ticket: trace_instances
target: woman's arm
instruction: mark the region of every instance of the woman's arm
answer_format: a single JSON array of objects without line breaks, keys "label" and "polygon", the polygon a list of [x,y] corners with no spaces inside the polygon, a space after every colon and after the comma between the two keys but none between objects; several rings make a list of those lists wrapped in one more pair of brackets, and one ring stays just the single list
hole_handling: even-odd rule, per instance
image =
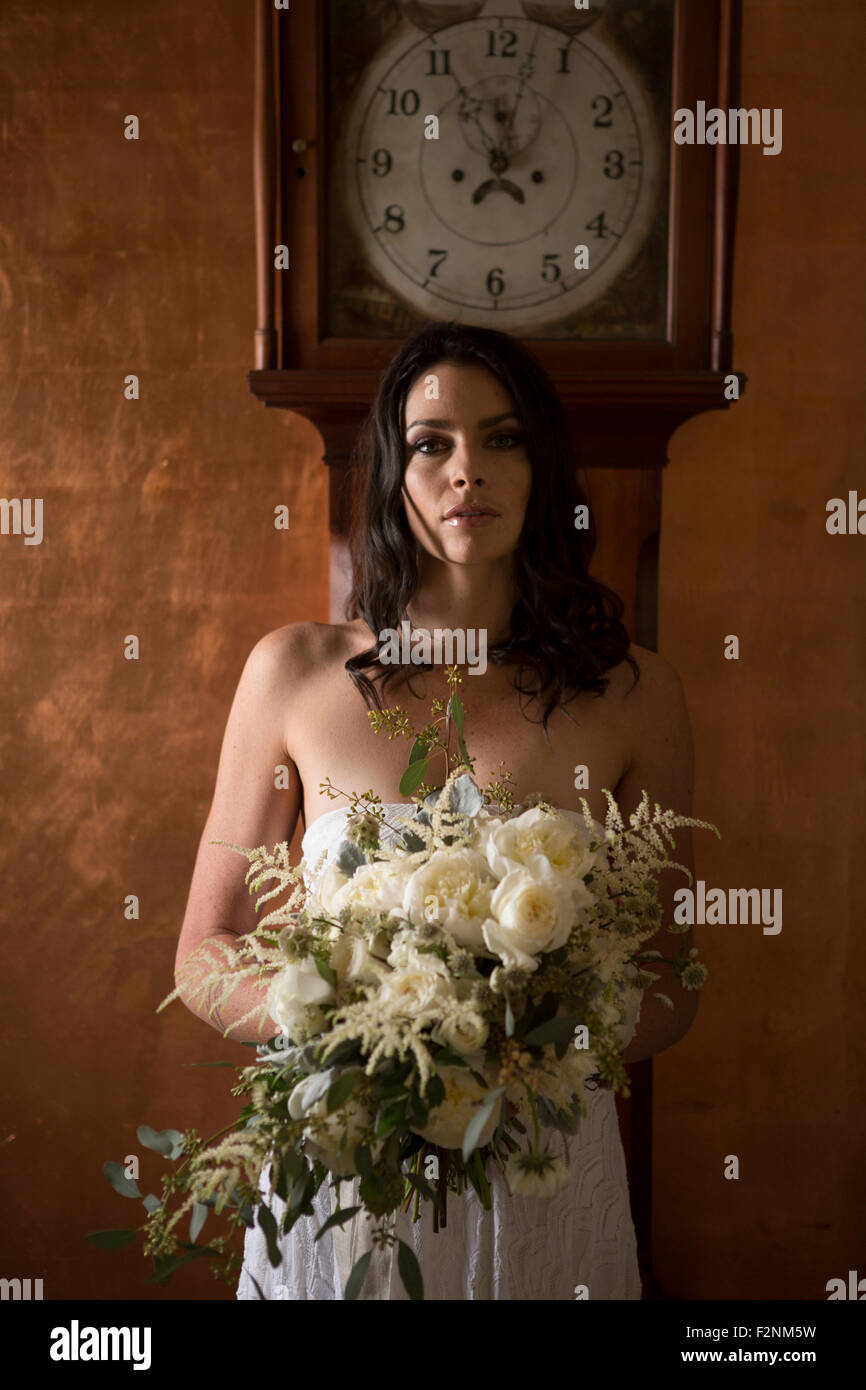
[{"label": "woman's arm", "polygon": [[[694,754],[691,728],[681,680],[672,666],[656,654],[638,647],[634,651],[642,676],[625,701],[633,748],[632,762],[614,792],[624,820],[636,810],[645,787],[652,807],[657,803],[682,815],[691,816],[694,773]],[[698,991],[684,991],[669,964],[650,961],[645,968],[661,976],[644,992],[636,1034],[623,1055],[627,1064],[643,1060],[678,1042],[690,1028],[698,1008]],[[693,944],[692,929],[682,935],[669,932],[666,925],[673,921],[675,891],[689,884],[683,873],[665,868],[661,874],[659,895],[663,925],[661,931],[643,945],[642,950],[657,950],[667,957],[674,956],[684,944],[689,950]],[[692,830],[686,826],[675,831],[675,846],[668,848],[669,857],[694,872]],[[667,994],[674,1003],[673,1012],[652,997],[655,992]]]},{"label": "woman's arm", "polygon": [[[303,798],[298,771],[286,751],[287,702],[293,670],[297,670],[300,625],[291,625],[268,634],[255,645],[244,666],[226,725],[211,808],[200,841],[175,959],[175,979],[182,1000],[198,1017],[240,1042],[264,1040],[280,1031],[267,1015],[258,1024],[254,1018],[234,1032],[231,1025],[264,1001],[268,981],[243,980],[226,999],[223,988],[212,989],[207,999],[190,1001],[191,982],[180,969],[201,943],[226,942],[235,946],[239,936],[253,931],[259,919],[245,879],[248,862],[233,849],[207,843],[218,838],[251,848],[264,844],[268,848],[293,836]],[[275,788],[275,771],[280,765],[289,767],[288,788]],[[222,952],[204,947],[208,957],[219,962]]]}]

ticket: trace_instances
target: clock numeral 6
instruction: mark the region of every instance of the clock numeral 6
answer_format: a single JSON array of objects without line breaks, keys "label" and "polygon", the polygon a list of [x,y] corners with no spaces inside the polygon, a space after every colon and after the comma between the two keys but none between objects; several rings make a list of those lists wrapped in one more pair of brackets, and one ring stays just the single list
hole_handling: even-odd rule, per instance
[{"label": "clock numeral 6", "polygon": [[486,281],[486,285],[488,293],[495,297],[500,296],[504,291],[504,282],[501,268],[493,268],[488,273]]}]

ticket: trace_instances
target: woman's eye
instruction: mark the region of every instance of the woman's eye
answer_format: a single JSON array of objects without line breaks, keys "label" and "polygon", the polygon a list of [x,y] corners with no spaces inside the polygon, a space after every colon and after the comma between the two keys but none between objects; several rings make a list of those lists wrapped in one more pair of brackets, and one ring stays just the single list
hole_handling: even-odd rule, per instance
[{"label": "woman's eye", "polygon": [[[427,450],[426,446],[431,445],[436,445],[443,442],[431,437],[425,437],[415,441],[410,446],[411,452],[420,452],[424,456],[431,456]],[[523,441],[522,436],[506,431],[495,436],[487,443],[492,443],[501,439],[509,440],[514,445],[520,445]]]}]

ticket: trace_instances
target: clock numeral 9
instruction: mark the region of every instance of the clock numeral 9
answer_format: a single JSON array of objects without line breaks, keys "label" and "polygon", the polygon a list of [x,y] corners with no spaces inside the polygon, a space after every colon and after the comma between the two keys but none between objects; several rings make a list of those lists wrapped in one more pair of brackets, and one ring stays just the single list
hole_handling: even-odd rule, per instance
[{"label": "clock numeral 9", "polygon": [[419,108],[420,100],[418,92],[414,89],[406,89],[400,94],[399,103],[399,112],[397,108],[397,93],[395,88],[390,89],[383,89],[385,94],[390,96],[390,103],[386,114],[402,114],[408,116],[416,114]]},{"label": "clock numeral 9", "polygon": [[621,178],[624,172],[624,156],[622,152],[618,150],[612,150],[606,155],[604,169],[604,173],[607,178],[615,180]]},{"label": "clock numeral 9", "polygon": [[[517,34],[510,30],[488,31],[488,49],[487,56],[516,57]],[[495,50],[495,43],[498,37],[500,41],[500,50],[498,55]]]},{"label": "clock numeral 9", "polygon": [[486,284],[487,292],[496,298],[504,292],[504,282],[501,268],[492,268],[487,275]]},{"label": "clock numeral 9", "polygon": [[599,95],[592,100],[591,107],[594,112],[601,106],[600,114],[596,118],[593,123],[594,128],[608,128],[612,127],[613,122],[610,114],[613,108],[613,103],[612,99],[605,95]]},{"label": "clock numeral 9", "polygon": [[371,161],[373,168],[373,174],[378,177],[383,177],[390,173],[392,166],[392,160],[389,152],[385,148],[380,148],[375,151],[371,157]]},{"label": "clock numeral 9", "polygon": [[403,230],[405,225],[404,216],[404,210],[399,205],[391,204],[385,209],[384,220],[384,228],[389,232],[395,233]]},{"label": "clock numeral 9", "polygon": [[560,253],[545,253],[543,258],[544,264],[541,273],[541,278],[546,282],[551,283],[561,278],[561,267],[553,262],[557,261]]}]

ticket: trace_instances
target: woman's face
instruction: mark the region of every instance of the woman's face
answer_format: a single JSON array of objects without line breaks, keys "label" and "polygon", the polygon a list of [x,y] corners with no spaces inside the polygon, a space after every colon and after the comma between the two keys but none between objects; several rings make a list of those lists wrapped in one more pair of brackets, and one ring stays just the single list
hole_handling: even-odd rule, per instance
[{"label": "woman's face", "polygon": [[[422,372],[406,397],[404,440],[406,464],[403,483],[403,498],[409,525],[422,548],[440,560],[461,564],[495,561],[513,553],[520,536],[533,478],[520,420],[512,399],[497,377],[484,366],[441,362]],[[436,377],[439,398],[427,399],[429,377]]]}]

